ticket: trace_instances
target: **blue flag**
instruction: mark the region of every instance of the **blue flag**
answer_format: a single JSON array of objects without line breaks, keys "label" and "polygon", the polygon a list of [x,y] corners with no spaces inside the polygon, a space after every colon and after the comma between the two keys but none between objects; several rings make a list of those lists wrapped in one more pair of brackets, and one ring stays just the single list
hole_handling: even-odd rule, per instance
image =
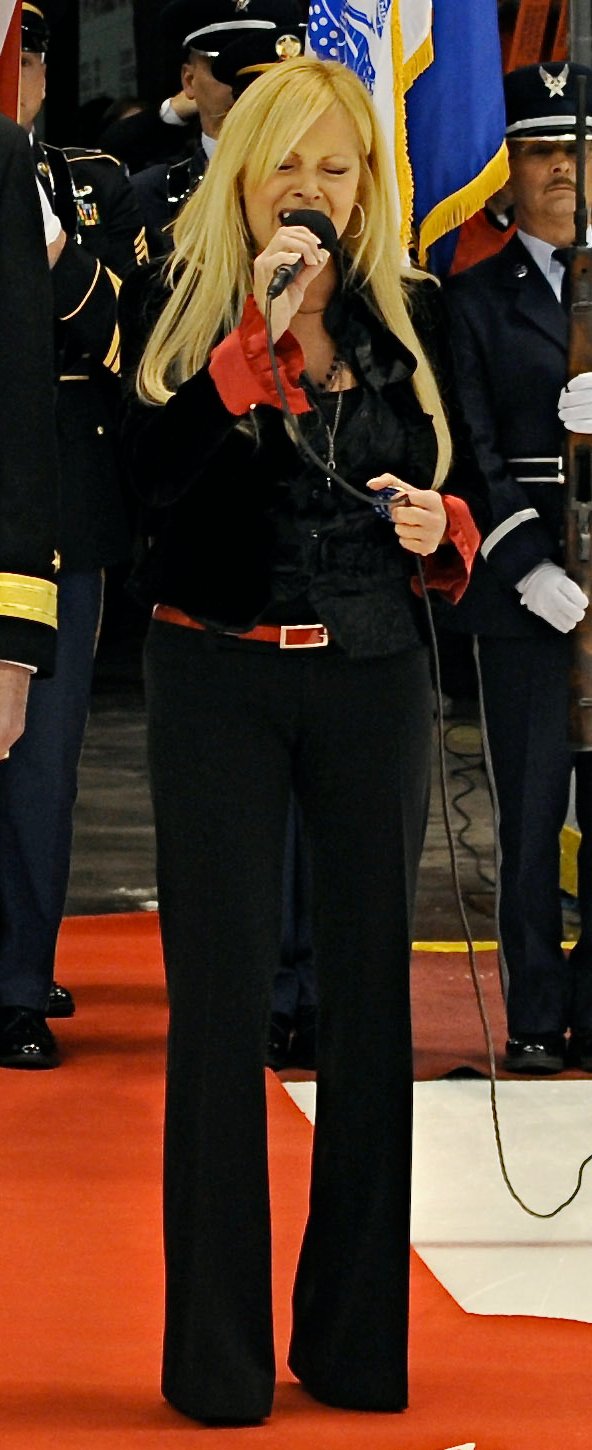
[{"label": "blue flag", "polygon": [[413,178],[413,216],[420,260],[441,274],[450,266],[456,240],[455,230],[507,181],[508,169],[504,138],[505,118],[501,54],[496,0],[433,0],[432,33],[434,60],[413,83],[407,95],[407,142]]},{"label": "blue flag", "polygon": [[395,175],[403,249],[414,234],[421,262],[442,273],[448,269],[456,244],[457,228],[507,181],[508,169],[504,138],[505,115],[496,0],[310,0],[307,47],[321,58],[339,61],[354,69],[372,95],[382,122]]}]

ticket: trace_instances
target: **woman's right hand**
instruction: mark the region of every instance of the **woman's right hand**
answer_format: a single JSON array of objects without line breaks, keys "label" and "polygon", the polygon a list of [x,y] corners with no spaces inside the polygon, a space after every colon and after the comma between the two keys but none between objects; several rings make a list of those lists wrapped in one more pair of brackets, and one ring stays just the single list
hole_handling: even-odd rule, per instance
[{"label": "woman's right hand", "polygon": [[267,290],[277,268],[282,265],[289,265],[302,258],[305,264],[295,280],[287,286],[281,295],[271,303],[271,326],[274,343],[288,330],[293,316],[298,312],[307,289],[311,282],[319,276],[329,259],[329,252],[320,246],[318,239],[308,228],[301,226],[285,226],[278,229],[267,246],[256,258],[254,264],[254,297],[260,311],[265,318]]}]

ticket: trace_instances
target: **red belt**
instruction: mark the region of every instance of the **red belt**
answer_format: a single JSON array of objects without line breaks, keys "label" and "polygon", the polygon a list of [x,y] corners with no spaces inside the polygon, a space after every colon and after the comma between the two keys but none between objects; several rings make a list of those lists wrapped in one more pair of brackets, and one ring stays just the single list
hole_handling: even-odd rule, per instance
[{"label": "red belt", "polygon": [[[244,640],[254,640],[275,643],[282,649],[301,648],[314,648],[326,646],[331,637],[327,629],[321,624],[307,624],[303,625],[260,625],[249,631],[240,634],[230,631],[218,631],[221,635]],[[158,604],[153,609],[153,618],[167,622],[206,632],[207,627],[175,607]]]}]

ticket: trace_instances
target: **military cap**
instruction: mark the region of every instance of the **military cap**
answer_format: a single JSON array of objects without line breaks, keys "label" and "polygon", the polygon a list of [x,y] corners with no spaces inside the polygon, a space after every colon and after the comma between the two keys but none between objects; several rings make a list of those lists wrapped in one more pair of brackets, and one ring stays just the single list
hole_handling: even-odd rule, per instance
[{"label": "military cap", "polygon": [[298,20],[292,26],[276,25],[272,29],[259,32],[250,31],[226,46],[212,62],[212,73],[217,80],[230,86],[236,99],[253,80],[280,61],[297,58],[304,52],[306,25]]},{"label": "military cap", "polygon": [[573,140],[575,136],[577,77],[583,75],[586,79],[587,136],[592,136],[592,70],[585,66],[565,61],[529,65],[510,72],[504,78],[506,110],[506,136],[508,140],[516,139]]},{"label": "military cap", "polygon": [[21,49],[25,51],[43,54],[47,51],[50,37],[50,27],[45,5],[35,3],[31,0],[23,0],[21,19]]},{"label": "military cap", "polygon": [[212,57],[217,55],[240,34],[251,32],[261,33],[288,22],[287,28],[291,27],[292,19],[297,25],[300,15],[297,0],[171,0],[162,11],[161,24],[164,40],[183,52],[193,49]]}]

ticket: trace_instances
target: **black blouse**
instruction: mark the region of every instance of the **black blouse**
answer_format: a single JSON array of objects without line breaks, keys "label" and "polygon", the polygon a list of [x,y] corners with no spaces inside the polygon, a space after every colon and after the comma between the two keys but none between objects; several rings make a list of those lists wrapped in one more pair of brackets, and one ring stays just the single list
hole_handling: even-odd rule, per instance
[{"label": "black blouse", "polygon": [[[280,409],[262,404],[256,408],[256,428],[227,412],[205,368],[183,385],[165,407],[149,407],[129,392],[124,434],[135,487],[151,509],[149,552],[136,572],[135,585],[145,599],[178,607],[216,630],[247,631],[260,621],[324,623],[344,651],[353,657],[386,656],[419,644],[423,637],[423,606],[410,589],[415,559],[402,549],[390,521],[379,517],[370,502],[354,499],[298,452],[286,431]],[[431,486],[437,446],[431,419],[421,409],[410,383],[416,360],[370,311],[362,295],[345,290],[333,296],[324,323],[359,385],[343,394],[334,447],[336,467],[353,486],[364,492],[368,479],[387,470],[418,487]],[[135,368],[155,307],[154,285],[138,299],[138,284],[123,287],[121,319],[124,362]],[[298,417],[300,425],[321,457],[327,458],[327,427],[333,427],[339,394],[320,396],[317,389],[308,392],[314,408]],[[464,434],[446,490],[469,500],[478,524],[482,513],[479,474]]]}]

